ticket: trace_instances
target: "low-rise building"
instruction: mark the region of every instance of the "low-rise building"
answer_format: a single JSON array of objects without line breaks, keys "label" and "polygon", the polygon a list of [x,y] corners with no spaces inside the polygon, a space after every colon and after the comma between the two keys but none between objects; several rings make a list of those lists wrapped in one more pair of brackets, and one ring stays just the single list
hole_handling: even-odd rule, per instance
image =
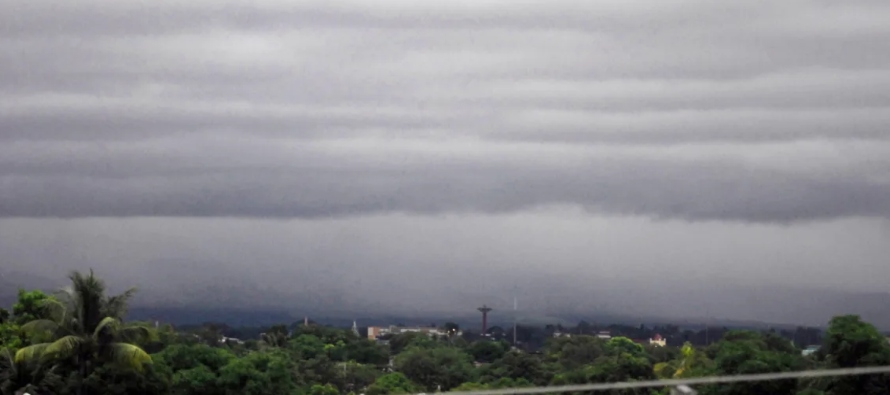
[{"label": "low-rise building", "polygon": [[649,339],[649,344],[662,347],[666,346],[666,341],[661,335],[656,333],[654,337]]},{"label": "low-rise building", "polygon": [[804,356],[808,356],[813,354],[817,352],[821,349],[821,346],[817,345],[811,345],[804,349],[801,354]]},{"label": "low-rise building", "polygon": [[[407,327],[391,325],[387,327],[368,327],[368,339],[375,340],[386,335],[396,335],[408,333],[423,333],[429,336],[447,336],[451,334],[445,328],[433,327]],[[460,330],[456,333],[452,335],[461,335]]]},{"label": "low-rise building", "polygon": [[245,343],[241,339],[228,337],[224,336],[221,336],[221,337],[220,343],[224,343],[243,344]]}]

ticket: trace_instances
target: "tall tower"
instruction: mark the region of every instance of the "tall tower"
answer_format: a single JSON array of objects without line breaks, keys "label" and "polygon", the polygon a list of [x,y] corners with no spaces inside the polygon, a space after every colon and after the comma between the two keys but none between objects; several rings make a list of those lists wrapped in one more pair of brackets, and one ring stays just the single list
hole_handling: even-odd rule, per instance
[{"label": "tall tower", "polygon": [[492,308],[490,308],[485,305],[484,305],[476,310],[480,311],[482,314],[482,333],[483,335],[487,332],[488,326],[487,316],[490,311],[492,311]]}]

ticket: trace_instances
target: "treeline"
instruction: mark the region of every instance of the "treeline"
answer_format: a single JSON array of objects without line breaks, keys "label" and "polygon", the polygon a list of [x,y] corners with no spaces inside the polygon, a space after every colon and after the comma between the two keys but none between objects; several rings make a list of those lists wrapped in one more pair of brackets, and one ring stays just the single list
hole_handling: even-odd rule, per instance
[{"label": "treeline", "polygon": [[[231,340],[223,336],[226,328],[211,324],[186,332],[168,326],[156,327],[151,323],[123,322],[132,290],[120,295],[106,295],[104,283],[92,274],[72,273],[70,288],[52,296],[39,291],[20,291],[18,301],[9,309],[0,309],[0,394],[169,394],[174,395],[285,394],[314,395],[357,394],[376,395],[630,381],[884,365],[890,365],[890,343],[876,328],[854,316],[835,317],[829,324],[819,351],[805,357],[796,343],[776,331],[726,331],[707,346],[697,346],[682,337],[684,331],[676,330],[675,345],[661,347],[645,344],[622,335],[602,340],[581,328],[570,337],[548,338],[538,351],[518,350],[504,339],[451,337],[433,338],[417,333],[394,336],[384,345],[347,330],[313,325],[279,325],[267,329],[256,339]],[[743,383],[695,388],[702,394],[890,394],[890,374],[801,380]],[[619,392],[631,394],[668,394],[668,388]],[[670,337],[671,328],[657,328]],[[544,328],[553,333],[567,328]]]},{"label": "treeline", "polygon": [[[611,336],[625,337],[638,341],[646,341],[658,335],[667,341],[668,345],[679,347],[686,343],[690,343],[694,346],[707,346],[722,339],[725,334],[733,330],[724,326],[705,326],[701,325],[685,327],[670,324],[654,325],[647,326],[643,324],[636,326],[618,324],[598,325],[582,321],[574,327],[559,325],[533,326],[519,325],[516,330],[517,345],[521,348],[528,351],[535,351],[545,346],[548,340],[552,338],[557,334],[568,335],[588,335],[595,336],[603,332]],[[823,341],[821,328],[798,327],[794,330],[784,329],[778,329],[756,330],[760,332],[769,332],[793,342],[796,346],[803,347],[821,344]],[[498,326],[494,326],[487,331],[488,336],[497,340],[513,341],[513,328],[504,329]],[[479,339],[479,335],[472,330],[466,330],[463,337],[471,341]],[[231,333],[239,333],[234,327]]]}]

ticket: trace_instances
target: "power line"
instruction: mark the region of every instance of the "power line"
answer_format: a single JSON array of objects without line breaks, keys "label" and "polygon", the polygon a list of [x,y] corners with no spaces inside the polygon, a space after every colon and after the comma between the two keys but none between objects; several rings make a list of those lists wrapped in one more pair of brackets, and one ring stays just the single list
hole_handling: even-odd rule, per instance
[{"label": "power line", "polygon": [[880,367],[871,367],[818,370],[727,376],[718,376],[683,379],[672,379],[634,382],[604,383],[560,386],[518,388],[475,391],[452,392],[456,395],[494,395],[517,394],[539,394],[565,392],[596,391],[601,391],[621,389],[656,388],[720,384],[757,381],[765,381],[840,376],[848,376],[890,373],[890,366],[882,366]]}]

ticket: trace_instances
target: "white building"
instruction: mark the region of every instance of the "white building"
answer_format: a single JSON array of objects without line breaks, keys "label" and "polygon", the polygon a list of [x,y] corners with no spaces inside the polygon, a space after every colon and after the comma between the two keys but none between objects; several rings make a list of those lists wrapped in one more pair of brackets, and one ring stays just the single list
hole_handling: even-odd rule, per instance
[{"label": "white building", "polygon": [[244,343],[241,339],[228,337],[224,336],[221,336],[220,342],[223,343],[245,344]]},{"label": "white building", "polygon": [[654,338],[650,338],[649,340],[649,344],[664,347],[666,346],[666,340],[659,334],[655,334]]},{"label": "white building", "polygon": [[[429,336],[448,336],[449,332],[445,328],[431,327],[403,327],[391,325],[387,327],[368,327],[368,339],[375,340],[384,335],[395,335],[409,333],[423,333]],[[454,334],[460,336],[461,332],[459,331]]]}]

